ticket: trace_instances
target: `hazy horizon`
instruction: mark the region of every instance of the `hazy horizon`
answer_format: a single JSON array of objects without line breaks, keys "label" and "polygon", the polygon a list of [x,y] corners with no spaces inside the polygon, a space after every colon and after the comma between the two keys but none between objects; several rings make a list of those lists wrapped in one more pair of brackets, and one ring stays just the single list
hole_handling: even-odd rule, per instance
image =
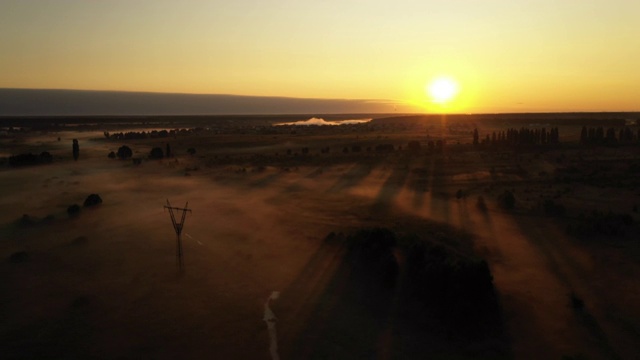
[{"label": "hazy horizon", "polygon": [[[103,90],[52,89],[0,88],[0,117],[17,116],[110,116],[217,115],[288,115],[311,114],[379,114],[398,115],[413,114],[436,115],[442,114],[435,112],[426,112],[419,108],[399,101],[379,99],[338,99],[304,98],[277,96],[259,96],[228,94],[215,94],[148,92]],[[640,110],[617,110],[588,111],[581,110],[549,111],[460,112],[451,114],[527,114],[538,113],[542,114],[557,113],[636,113]]]},{"label": "hazy horizon", "polygon": [[[640,24],[634,16],[640,12],[640,2],[595,0],[589,2],[540,0],[505,1],[387,1],[299,2],[281,1],[268,3],[245,0],[228,3],[206,1],[182,2],[159,0],[92,2],[70,0],[42,3],[10,0],[0,3],[0,88],[73,89],[174,93],[220,94],[315,99],[391,99],[428,113],[561,112],[638,111],[640,88],[640,74],[634,61],[640,57]],[[434,92],[434,86],[442,77],[450,80]]]},{"label": "hazy horizon", "polygon": [[0,88],[0,116],[95,115],[261,115],[316,114],[379,113],[383,114],[402,113],[418,113],[409,105],[388,100],[296,98],[292,97],[236,95],[230,94],[203,94],[148,92],[87,90],[55,89],[16,89]]}]

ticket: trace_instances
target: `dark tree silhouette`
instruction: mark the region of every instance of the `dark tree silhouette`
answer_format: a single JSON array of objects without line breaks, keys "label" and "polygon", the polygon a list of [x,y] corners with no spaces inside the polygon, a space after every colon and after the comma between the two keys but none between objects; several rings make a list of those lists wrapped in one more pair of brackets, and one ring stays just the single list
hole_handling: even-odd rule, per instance
[{"label": "dark tree silhouette", "polygon": [[117,158],[116,157],[116,153],[112,151],[108,154],[108,158],[113,159]]},{"label": "dark tree silhouette", "polygon": [[515,197],[512,192],[511,192],[507,190],[499,197],[500,203],[504,208],[510,210],[515,208],[515,204],[516,200]]},{"label": "dark tree silhouette", "polygon": [[75,204],[73,204],[67,208],[67,212],[70,217],[73,216],[75,216],[79,214],[81,209],[79,205]]},{"label": "dark tree silhouette", "polygon": [[164,156],[162,149],[163,148],[157,147],[153,147],[149,155],[149,158],[152,159],[162,159]]},{"label": "dark tree silhouette", "polygon": [[102,201],[101,197],[97,194],[90,194],[85,200],[83,205],[85,206],[83,207],[89,207],[101,204],[103,202]]},{"label": "dark tree silhouette", "polygon": [[171,157],[171,150],[170,145],[168,142],[166,145],[166,157],[169,158]]},{"label": "dark tree silhouette", "polygon": [[77,139],[73,139],[72,151],[74,160],[77,161],[79,156],[79,146],[78,141]]},{"label": "dark tree silhouette", "polygon": [[187,149],[187,153],[188,153],[193,156],[193,154],[194,156],[196,152],[195,148],[189,148]]},{"label": "dark tree silhouette", "polygon": [[40,154],[39,159],[40,157],[40,162],[45,163],[50,163],[53,161],[53,157],[52,156],[49,152],[45,151],[44,151]]},{"label": "dark tree silhouette", "polygon": [[126,146],[122,146],[118,149],[117,154],[116,154],[119,159],[121,159],[125,160],[132,157],[133,153],[131,149],[128,146],[124,145]]}]

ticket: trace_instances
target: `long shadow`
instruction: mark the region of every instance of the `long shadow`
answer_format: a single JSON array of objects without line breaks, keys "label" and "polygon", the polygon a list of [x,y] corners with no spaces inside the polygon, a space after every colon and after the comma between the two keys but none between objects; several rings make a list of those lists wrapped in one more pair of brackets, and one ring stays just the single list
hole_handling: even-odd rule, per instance
[{"label": "long shadow", "polygon": [[[528,216],[516,215],[512,217],[522,233],[544,258],[547,265],[552,274],[565,286],[567,293],[579,293],[584,290],[587,296],[596,296],[595,292],[581,284],[576,278],[584,279],[585,285],[590,277],[565,249],[561,239],[562,234],[555,231],[550,227],[536,226]],[[613,347],[606,333],[596,318],[584,307],[576,311],[577,320],[588,330],[591,337],[595,339],[601,354],[607,358],[616,359],[622,358]],[[598,297],[607,298],[608,294],[597,294]],[[640,337],[636,333],[633,337],[640,342]],[[547,230],[554,231],[552,234],[544,232]]]},{"label": "long shadow", "polygon": [[449,195],[447,192],[445,176],[441,171],[445,165],[442,158],[436,158],[431,168],[432,170],[430,177],[430,189],[429,191],[431,195],[430,208],[430,214],[438,214],[443,221],[450,224],[451,217],[449,203]]},{"label": "long shadow", "polygon": [[[400,268],[391,281],[380,281],[380,272],[373,270],[363,270],[340,241],[323,243],[291,286],[283,291],[281,309],[273,309],[281,318],[283,336],[279,345],[282,358],[301,359],[399,359],[444,358],[466,359],[475,358],[510,359],[512,355],[504,338],[480,341],[459,335],[444,322],[429,311],[418,314],[424,306],[416,303],[404,286],[408,278],[403,256],[399,254],[394,255]],[[283,324],[299,322],[298,328]],[[302,300],[303,304],[294,303]]]},{"label": "long shadow", "polygon": [[405,185],[409,176],[411,159],[407,158],[403,158],[399,162],[395,164],[392,171],[388,176],[381,188],[375,199],[372,207],[372,211],[374,214],[383,216],[388,213],[393,205],[393,201],[403,188]]},{"label": "long shadow", "polygon": [[410,181],[411,186],[414,192],[414,195],[412,201],[412,205],[414,209],[418,209],[422,207],[424,203],[425,192],[426,194],[429,190],[429,187],[431,179],[430,178],[433,171],[434,160],[431,156],[427,156],[425,161],[422,167],[412,169],[412,174]]},{"label": "long shadow", "polygon": [[258,179],[249,182],[248,187],[249,189],[254,188],[263,188],[267,187],[275,182],[280,178],[283,176],[283,171],[278,171],[273,173],[263,176]]},{"label": "long shadow", "polygon": [[326,192],[332,193],[336,193],[345,191],[356,186],[362,182],[366,177],[370,175],[373,170],[377,165],[377,162],[373,163],[357,163],[352,165],[347,172],[344,173]]}]

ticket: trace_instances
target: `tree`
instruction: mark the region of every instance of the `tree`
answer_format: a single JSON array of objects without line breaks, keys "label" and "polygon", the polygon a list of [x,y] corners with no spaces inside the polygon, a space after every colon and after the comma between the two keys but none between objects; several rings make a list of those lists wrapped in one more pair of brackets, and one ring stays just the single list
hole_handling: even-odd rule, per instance
[{"label": "tree", "polygon": [[188,153],[193,156],[193,154],[194,156],[196,152],[195,148],[189,148],[187,149],[187,153]]},{"label": "tree", "polygon": [[152,159],[162,159],[164,156],[162,149],[163,148],[157,147],[153,147],[149,155],[149,158]]},{"label": "tree", "polygon": [[580,142],[583,144],[586,144],[588,141],[588,131],[586,127],[587,126],[583,126],[581,132]]},{"label": "tree", "polygon": [[499,197],[500,203],[504,208],[510,210],[515,208],[515,204],[516,200],[515,197],[512,192],[511,192],[507,190]]},{"label": "tree", "polygon": [[98,205],[102,203],[102,201],[101,197],[97,194],[90,194],[85,200],[83,204],[85,208],[86,207],[89,207]]},{"label": "tree", "polygon": [[171,150],[170,145],[168,142],[166,145],[166,157],[169,158],[171,157]]},{"label": "tree", "polygon": [[78,141],[77,139],[73,139],[72,151],[74,160],[77,161],[79,156],[79,146]]},{"label": "tree", "polygon": [[108,158],[113,159],[117,158],[116,157],[116,153],[113,151],[112,151],[108,154]]},{"label": "tree", "polygon": [[79,205],[75,204],[73,204],[67,208],[67,212],[70,217],[75,216],[79,214],[81,209]]},{"label": "tree", "polygon": [[132,157],[133,154],[131,149],[128,146],[124,145],[126,146],[121,146],[118,150],[116,154],[119,159],[121,159],[125,160]]}]

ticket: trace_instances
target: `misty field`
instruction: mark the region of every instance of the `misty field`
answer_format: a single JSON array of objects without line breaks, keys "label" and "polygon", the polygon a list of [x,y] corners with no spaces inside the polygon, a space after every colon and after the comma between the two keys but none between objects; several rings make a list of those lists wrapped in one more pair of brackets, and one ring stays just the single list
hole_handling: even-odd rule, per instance
[{"label": "misty field", "polygon": [[[634,358],[640,351],[640,246],[638,229],[640,197],[640,158],[637,145],[580,147],[580,125],[560,126],[560,144],[521,148],[472,146],[473,124],[436,122],[420,126],[377,121],[322,129],[292,126],[273,130],[267,126],[239,121],[219,131],[184,131],[161,137],[117,138],[117,132],[143,131],[151,125],[110,125],[103,128],[46,130],[4,134],[1,142],[0,195],[0,349],[4,358],[191,358],[266,359],[274,357],[273,340],[282,359],[558,358],[593,359]],[[185,266],[182,275],[176,268],[175,233],[165,206],[167,198],[173,206],[190,206],[182,236]],[[9,166],[9,155],[49,152],[53,160],[30,166]],[[511,126],[493,123],[479,128],[481,140],[494,131],[505,131]],[[137,161],[107,157],[126,144]],[[150,160],[151,149],[158,146],[165,154],[169,142],[172,156]],[[84,207],[83,203],[89,194],[99,194],[102,204]],[[72,139],[79,139],[79,160],[72,160]],[[152,124],[156,130],[172,129],[164,124]],[[78,212],[68,211],[76,203]]]}]

